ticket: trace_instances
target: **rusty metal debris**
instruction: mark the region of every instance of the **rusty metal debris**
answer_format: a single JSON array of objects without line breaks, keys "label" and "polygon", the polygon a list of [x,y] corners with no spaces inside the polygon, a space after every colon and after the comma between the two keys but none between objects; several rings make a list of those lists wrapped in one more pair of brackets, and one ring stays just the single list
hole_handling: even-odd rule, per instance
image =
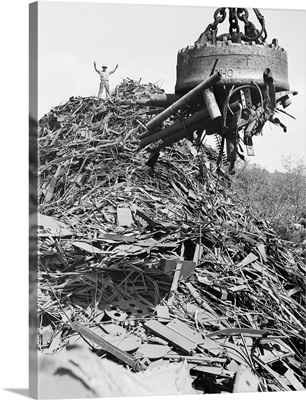
[{"label": "rusty metal debris", "polygon": [[[139,150],[139,138],[152,118],[136,100],[164,93],[157,87],[126,79],[118,86],[114,95],[104,101],[94,98],[72,98],[66,103],[54,108],[39,121],[39,186],[38,195],[39,227],[38,234],[39,256],[38,285],[38,349],[45,356],[63,353],[69,344],[83,341],[93,354],[129,368],[137,385],[142,376],[154,383],[154,393],[165,389],[165,375],[168,380],[167,393],[207,393],[244,391],[248,382],[253,391],[269,391],[300,390],[305,384],[305,263],[288,242],[280,240],[266,222],[257,218],[229,187],[230,177],[218,173],[216,166],[218,153],[203,144],[200,150],[189,141],[184,140],[161,152],[153,168],[146,166],[147,150]],[[119,347],[126,340],[125,347]]]}]

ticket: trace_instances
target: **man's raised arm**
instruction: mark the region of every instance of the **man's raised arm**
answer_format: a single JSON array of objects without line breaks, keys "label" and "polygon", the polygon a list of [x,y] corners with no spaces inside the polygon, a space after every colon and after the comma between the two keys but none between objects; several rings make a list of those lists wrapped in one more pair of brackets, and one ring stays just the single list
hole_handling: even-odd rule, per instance
[{"label": "man's raised arm", "polygon": [[97,73],[99,73],[99,71],[96,66],[96,62],[94,60],[94,67]]},{"label": "man's raised arm", "polygon": [[118,62],[115,67],[112,71],[109,72],[109,74],[112,74],[117,70],[118,66]]}]

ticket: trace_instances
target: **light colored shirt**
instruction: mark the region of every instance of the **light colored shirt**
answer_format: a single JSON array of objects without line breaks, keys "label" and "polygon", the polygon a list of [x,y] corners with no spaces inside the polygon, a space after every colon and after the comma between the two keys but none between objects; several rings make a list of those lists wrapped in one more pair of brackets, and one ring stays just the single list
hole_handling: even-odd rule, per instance
[{"label": "light colored shirt", "polygon": [[113,74],[116,70],[118,67],[118,63],[116,66],[113,70],[109,71],[101,69],[102,70],[99,70],[97,69],[95,63],[94,66],[96,71],[100,76],[101,83],[102,82],[108,82],[109,80],[109,75]]}]

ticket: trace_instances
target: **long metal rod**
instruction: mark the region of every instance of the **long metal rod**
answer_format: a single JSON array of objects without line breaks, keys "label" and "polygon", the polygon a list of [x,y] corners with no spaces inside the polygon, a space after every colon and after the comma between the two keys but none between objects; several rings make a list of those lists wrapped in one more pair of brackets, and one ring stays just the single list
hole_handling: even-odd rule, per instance
[{"label": "long metal rod", "polygon": [[141,370],[140,366],[132,356],[123,350],[120,349],[107,341],[88,328],[84,326],[77,322],[72,322],[71,327],[80,334],[92,341],[96,344],[102,347],[102,349],[129,365],[135,370],[137,371]]},{"label": "long metal rod", "polygon": [[220,72],[216,71],[214,74],[191,90],[178,100],[146,124],[146,128],[149,130],[155,129],[158,125],[169,117],[174,114],[180,109],[186,105],[199,94],[200,94],[206,89],[212,86],[220,80],[222,76]]},{"label": "long metal rod", "polygon": [[138,137],[141,139],[140,146],[142,148],[153,142],[171,135],[185,128],[189,127],[198,122],[208,117],[209,116],[207,108],[196,113],[191,116],[184,119],[184,121],[178,122],[156,132],[152,132],[150,131],[146,132]]},{"label": "long metal rod", "polygon": [[212,120],[219,119],[217,118],[222,118],[221,113],[214,94],[212,90],[210,88],[203,90],[203,97],[210,116]]},{"label": "long metal rod", "polygon": [[176,94],[170,93],[164,93],[162,94],[152,94],[149,99],[140,98],[136,100],[136,104],[146,106],[167,107],[168,107],[183,96],[183,95]]},{"label": "long metal rod", "polygon": [[186,137],[193,132],[199,129],[200,129],[204,130],[212,127],[217,128],[215,129],[221,128],[222,124],[223,123],[219,124],[212,121],[208,116],[207,118],[199,121],[194,124],[193,125],[181,130],[176,132],[172,135],[168,136],[164,138],[162,144],[156,149],[154,150],[159,150],[165,147],[173,145],[173,144],[182,139]]},{"label": "long metal rod", "polygon": [[[145,137],[143,134],[138,138],[142,138],[140,142],[140,148],[143,148],[152,143],[163,138],[164,142],[169,136],[174,137],[173,138],[177,136],[182,138],[186,135],[196,130],[201,128],[205,129],[209,123],[212,123],[214,127],[217,121],[213,122],[209,117],[209,113],[208,109],[204,109],[188,117],[181,122],[179,122],[156,132],[145,132]],[[239,107],[239,102],[237,101],[230,104],[230,108],[234,113]],[[183,133],[184,130],[185,135]]]}]

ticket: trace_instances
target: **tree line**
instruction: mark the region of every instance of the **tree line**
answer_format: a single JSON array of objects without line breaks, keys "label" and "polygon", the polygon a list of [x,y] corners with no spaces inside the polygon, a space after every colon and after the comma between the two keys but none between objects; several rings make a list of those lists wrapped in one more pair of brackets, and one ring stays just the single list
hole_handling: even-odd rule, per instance
[{"label": "tree line", "polygon": [[306,238],[306,165],[303,159],[292,156],[283,158],[283,172],[276,171],[270,172],[259,165],[246,162],[240,165],[234,178],[232,184],[238,194],[258,216],[267,220],[282,239],[289,240],[299,243],[303,242]]}]

